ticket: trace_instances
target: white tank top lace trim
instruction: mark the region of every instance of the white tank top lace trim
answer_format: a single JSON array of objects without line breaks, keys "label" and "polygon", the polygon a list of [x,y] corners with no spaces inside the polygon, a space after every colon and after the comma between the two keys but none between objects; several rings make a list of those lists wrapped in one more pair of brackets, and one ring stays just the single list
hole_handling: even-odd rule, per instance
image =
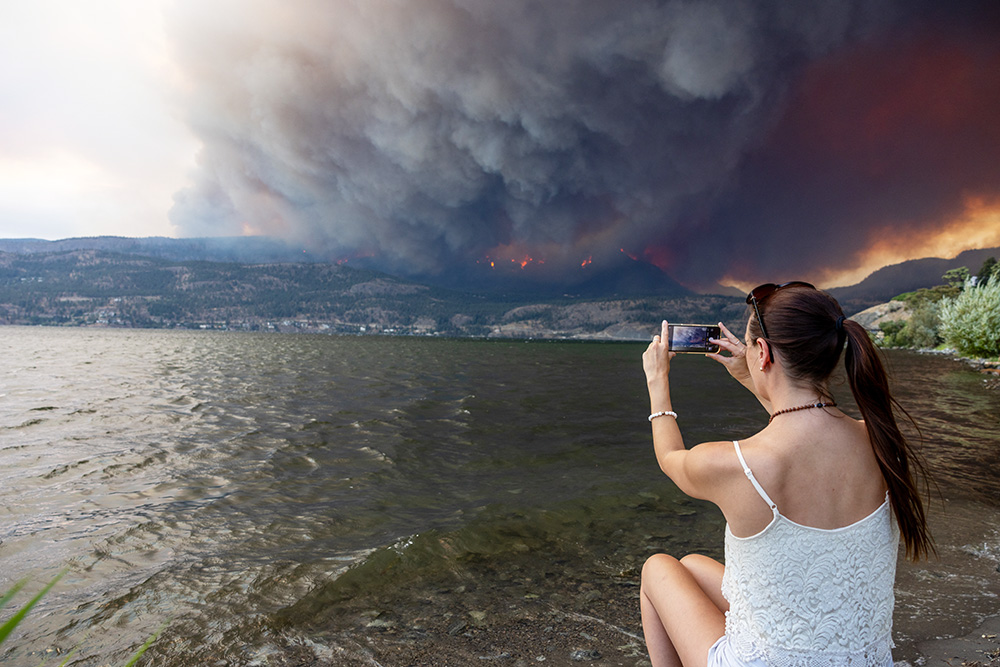
[{"label": "white tank top lace trim", "polygon": [[737,441],[733,444],[746,476],[773,512],[773,519],[761,532],[746,538],[735,537],[727,524],[725,536],[725,570],[721,590],[731,606],[726,615],[726,636],[736,655],[746,663],[759,658],[772,667],[891,667],[893,591],[899,537],[888,499],[870,515],[848,526],[835,529],[820,529],[798,524],[783,516],[748,468]]}]

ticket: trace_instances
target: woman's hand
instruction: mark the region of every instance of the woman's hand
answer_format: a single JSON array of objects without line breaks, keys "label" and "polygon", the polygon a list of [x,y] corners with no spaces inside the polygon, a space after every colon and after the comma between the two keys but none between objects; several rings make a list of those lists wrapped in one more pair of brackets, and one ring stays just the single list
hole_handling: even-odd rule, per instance
[{"label": "woman's hand", "polygon": [[720,322],[719,326],[724,336],[719,339],[710,339],[713,343],[718,343],[722,349],[728,351],[731,355],[725,356],[720,353],[710,353],[706,355],[725,366],[730,375],[748,389],[754,392],[754,383],[750,374],[746,358],[746,345]]},{"label": "woman's hand", "polygon": [[[659,334],[655,335],[643,355],[643,366],[646,376],[649,394],[651,415],[659,412],[672,411],[669,383],[670,362],[676,353],[669,350],[668,322],[663,320]],[[669,459],[684,451],[684,443],[676,419],[665,415],[658,418],[650,418],[654,449],[659,465],[666,474],[670,475],[673,468],[667,464]]]},{"label": "woman's hand", "polygon": [[669,404],[665,407],[658,407],[664,399],[669,403],[668,377],[670,368],[670,361],[677,353],[669,351],[668,322],[663,320],[660,334],[655,335],[643,355],[643,366],[654,409],[669,409]]}]

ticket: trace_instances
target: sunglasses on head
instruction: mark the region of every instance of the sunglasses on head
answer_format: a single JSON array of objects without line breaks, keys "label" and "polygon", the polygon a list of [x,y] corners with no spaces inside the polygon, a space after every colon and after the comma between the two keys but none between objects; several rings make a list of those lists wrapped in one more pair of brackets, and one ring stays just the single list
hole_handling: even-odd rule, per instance
[{"label": "sunglasses on head", "polygon": [[746,299],[746,304],[752,304],[762,333],[762,338],[769,338],[759,310],[758,303],[780,290],[789,287],[804,287],[812,289],[816,289],[813,285],[802,281],[792,281],[780,284],[769,283],[760,285],[749,292]]}]

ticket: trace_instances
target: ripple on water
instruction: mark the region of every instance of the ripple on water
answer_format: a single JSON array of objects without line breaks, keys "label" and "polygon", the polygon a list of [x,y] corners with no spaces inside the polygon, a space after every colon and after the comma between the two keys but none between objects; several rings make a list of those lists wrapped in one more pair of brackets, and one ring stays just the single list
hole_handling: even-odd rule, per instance
[{"label": "ripple on water", "polygon": [[[551,609],[578,611],[583,598],[632,611],[638,571],[645,557],[660,550],[721,554],[722,519],[706,505],[682,498],[657,470],[648,445],[648,425],[637,410],[643,403],[639,345],[554,344],[196,333],[4,329],[5,340],[15,348],[0,424],[0,464],[5,466],[0,573],[42,581],[70,562],[71,573],[24,632],[27,644],[68,646],[82,641],[94,663],[116,663],[169,616],[177,619],[157,652],[165,664],[245,663],[260,651],[285,650],[304,635],[354,656],[374,620],[448,634],[447,614],[463,614],[478,605],[499,617],[521,613],[551,624]],[[925,446],[948,503],[931,511],[943,562],[901,567],[897,629],[904,641],[966,622],[948,598],[983,611],[995,602],[997,545],[997,480],[1000,401],[952,364],[893,354],[903,403],[923,419]],[[687,390],[676,397],[690,440],[741,437],[763,424],[759,407],[706,360],[686,359],[672,371]],[[36,665],[40,660],[14,655],[9,665]]]}]

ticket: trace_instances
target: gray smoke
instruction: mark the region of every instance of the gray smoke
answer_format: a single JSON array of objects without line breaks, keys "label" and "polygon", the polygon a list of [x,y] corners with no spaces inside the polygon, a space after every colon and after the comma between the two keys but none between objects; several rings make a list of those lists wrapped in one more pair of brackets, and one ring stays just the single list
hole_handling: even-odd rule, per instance
[{"label": "gray smoke", "polygon": [[883,27],[892,13],[887,2],[854,1],[458,0],[181,0],[168,18],[176,58],[185,79],[181,102],[187,121],[203,144],[191,185],[177,194],[170,218],[184,236],[252,233],[284,236],[339,256],[371,256],[383,268],[417,275],[468,264],[501,246],[539,254],[552,274],[592,256],[595,261],[657,245],[683,256],[691,216],[732,189],[741,160],[758,146],[782,113],[790,79],[804,64]]}]

